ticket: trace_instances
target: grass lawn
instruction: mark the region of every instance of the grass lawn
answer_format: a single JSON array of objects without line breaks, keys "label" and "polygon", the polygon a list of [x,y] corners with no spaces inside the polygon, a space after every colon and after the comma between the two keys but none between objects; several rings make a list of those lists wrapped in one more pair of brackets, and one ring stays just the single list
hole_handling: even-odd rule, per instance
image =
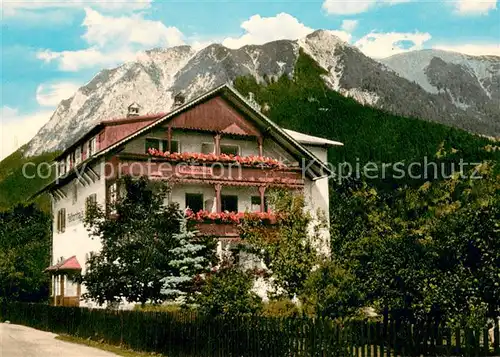
[{"label": "grass lawn", "polygon": [[91,340],[72,336],[68,335],[58,335],[56,339],[67,342],[85,345],[91,347],[97,348],[105,351],[113,353],[120,356],[127,357],[165,357],[167,356],[155,353],[139,352],[113,345],[111,345]]}]

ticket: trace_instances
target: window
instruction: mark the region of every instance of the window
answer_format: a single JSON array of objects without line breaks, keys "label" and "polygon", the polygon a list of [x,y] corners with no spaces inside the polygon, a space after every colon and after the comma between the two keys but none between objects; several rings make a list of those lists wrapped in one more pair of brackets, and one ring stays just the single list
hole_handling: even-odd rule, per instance
[{"label": "window", "polygon": [[[260,212],[261,198],[260,196],[252,196],[251,199],[251,211],[254,212]],[[264,212],[268,212],[267,197],[264,197]]]},{"label": "window", "polygon": [[160,150],[160,140],[156,139],[146,139],[145,144],[145,151],[147,154],[149,149],[153,149]]},{"label": "window", "polygon": [[[176,141],[172,140],[171,143],[171,148],[170,152],[176,152],[176,153],[180,152],[180,148],[179,141]],[[168,140],[166,143],[167,145],[165,151],[169,150],[168,149]]]},{"label": "window", "polygon": [[185,206],[195,213],[198,212],[204,208],[203,205],[204,201],[203,198],[203,194],[199,194],[187,193],[185,195]]},{"label": "window", "polygon": [[85,161],[88,156],[87,155],[88,144],[86,141],[81,147],[81,152],[82,162],[84,159]]},{"label": "window", "polygon": [[72,152],[70,155],[70,163],[71,167],[74,167],[75,165],[76,160],[76,156],[75,152]]},{"label": "window", "polygon": [[90,208],[96,205],[97,201],[96,196],[97,198],[96,194],[91,194],[86,198],[85,207],[85,214],[87,215],[88,212]]},{"label": "window", "polygon": [[72,204],[75,204],[77,202],[78,198],[78,189],[77,182],[75,181],[72,186]]},{"label": "window", "polygon": [[239,146],[237,145],[233,145],[221,144],[220,147],[220,152],[221,154],[234,155],[234,156],[239,155]]},{"label": "window", "polygon": [[64,160],[61,160],[59,163],[59,175],[64,175],[66,172],[66,165]]},{"label": "window", "polygon": [[209,212],[214,212],[216,207],[215,206],[215,200],[212,198],[210,198],[206,200],[205,199],[204,204],[205,210]]},{"label": "window", "polygon": [[214,144],[212,143],[202,143],[201,149],[201,153],[206,154],[210,154],[214,153]]},{"label": "window", "polygon": [[65,231],[66,221],[66,217],[65,208],[63,208],[58,211],[56,225],[57,223],[57,231],[58,233],[62,233]]},{"label": "window", "polygon": [[226,211],[231,212],[238,212],[238,196],[230,195],[222,195],[221,198],[221,208],[224,213]]},{"label": "window", "polygon": [[78,165],[82,160],[82,151],[81,147],[77,147],[75,151],[75,165]]},{"label": "window", "polygon": [[[145,152],[147,153],[150,148],[165,152],[169,151],[168,148],[168,140],[153,139],[149,138],[145,140]],[[171,143],[171,148],[170,152],[179,152],[179,141],[176,141],[172,140]]]},{"label": "window", "polygon": [[91,138],[88,144],[89,150],[88,155],[89,153],[89,157],[95,154],[96,152],[96,137],[92,137],[94,138]]},{"label": "window", "polygon": [[71,168],[71,158],[69,154],[66,158],[65,171],[65,172],[69,172]]}]

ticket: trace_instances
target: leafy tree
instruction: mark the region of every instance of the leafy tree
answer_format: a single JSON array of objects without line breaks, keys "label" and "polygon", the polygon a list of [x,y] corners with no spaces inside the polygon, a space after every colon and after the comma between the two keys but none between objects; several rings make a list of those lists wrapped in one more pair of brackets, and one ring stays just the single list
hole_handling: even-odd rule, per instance
[{"label": "leafy tree", "polygon": [[188,221],[182,220],[179,233],[174,234],[173,238],[176,240],[176,246],[170,250],[170,254],[173,258],[168,262],[171,269],[171,275],[162,279],[163,285],[162,294],[174,299],[179,297],[183,297],[184,303],[192,302],[195,284],[192,282],[198,275],[208,272],[210,267],[211,259],[215,254],[215,245],[213,241],[207,240],[196,236],[196,232],[192,230],[188,230]]},{"label": "leafy tree", "polygon": [[172,251],[180,243],[176,236],[180,231],[181,213],[176,204],[165,205],[165,188],[154,184],[145,178],[136,180],[127,177],[123,180],[124,194],[108,212],[105,207],[95,206],[89,209],[85,222],[92,237],[102,240],[102,250],[90,258],[87,264],[86,274],[81,278],[88,291],[84,297],[94,299],[100,304],[116,302],[124,299],[130,302],[138,302],[143,305],[149,301],[154,303],[165,300],[163,292],[163,278],[172,275],[173,269],[171,262],[177,258]]},{"label": "leafy tree", "polygon": [[253,284],[253,277],[251,273],[243,271],[234,265],[230,260],[226,258],[220,263],[219,267],[215,269],[205,277],[200,293],[196,295],[196,302],[201,312],[210,316],[227,315],[231,316],[238,315],[251,315],[260,311],[262,307],[261,300],[255,293],[251,291]]},{"label": "leafy tree", "polygon": [[499,311],[500,277],[497,270],[500,265],[499,224],[500,178],[494,166],[485,163],[477,167],[484,177],[479,181],[456,175],[443,182],[426,183],[417,188],[408,188],[396,190],[391,193],[383,193],[365,184],[349,180],[335,190],[331,198],[336,203],[332,208],[331,222],[332,254],[355,278],[353,283],[366,299],[366,303],[399,319],[457,323],[484,323],[487,317],[498,316]]},{"label": "leafy tree", "polygon": [[276,224],[271,227],[264,225],[258,221],[247,219],[241,226],[241,236],[244,242],[243,249],[252,253],[262,260],[271,273],[272,277],[271,281],[278,296],[283,294],[291,298],[301,293],[304,283],[318,260],[317,246],[321,241],[320,229],[323,222],[316,222],[306,208],[303,195],[285,190],[276,190],[270,194],[269,201],[276,216]]},{"label": "leafy tree", "polygon": [[26,206],[19,205],[8,211],[0,212],[0,300],[39,302],[48,300],[49,286],[49,276],[43,271],[50,265],[51,219],[49,215],[39,210],[34,204]]},{"label": "leafy tree", "polygon": [[305,283],[301,298],[304,310],[318,316],[334,318],[341,318],[355,315],[358,309],[362,307],[364,300],[362,296],[362,292],[357,288],[355,276],[335,261],[329,260],[325,260],[320,266],[311,273]]}]

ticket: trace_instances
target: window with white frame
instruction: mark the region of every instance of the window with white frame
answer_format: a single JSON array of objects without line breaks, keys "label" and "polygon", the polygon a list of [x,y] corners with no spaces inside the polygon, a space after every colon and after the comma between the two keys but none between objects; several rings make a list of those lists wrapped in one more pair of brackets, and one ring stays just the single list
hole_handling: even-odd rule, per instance
[{"label": "window with white frame", "polygon": [[[148,153],[149,149],[154,149],[158,150],[162,152],[166,152],[169,151],[168,146],[168,140],[159,139],[151,138],[146,138],[145,143],[145,152]],[[170,152],[174,153],[175,152],[180,152],[180,145],[179,141],[175,140],[171,140],[171,145]]]},{"label": "window with white frame", "polygon": [[58,164],[59,173],[58,171],[59,176],[64,175],[66,172],[66,164],[64,160],[60,160],[62,161],[59,161],[59,166]]},{"label": "window with white frame", "polygon": [[95,154],[96,152],[96,145],[97,141],[96,137],[94,137],[90,139],[88,145],[89,150],[88,151],[89,157]]},{"label": "window with white frame", "polygon": [[68,155],[66,157],[65,163],[66,161],[65,166],[65,171],[68,172],[70,171],[71,167],[71,157],[72,156]]},{"label": "window with white frame", "polygon": [[75,165],[78,165],[82,160],[82,153],[81,148],[79,145],[75,150]]}]

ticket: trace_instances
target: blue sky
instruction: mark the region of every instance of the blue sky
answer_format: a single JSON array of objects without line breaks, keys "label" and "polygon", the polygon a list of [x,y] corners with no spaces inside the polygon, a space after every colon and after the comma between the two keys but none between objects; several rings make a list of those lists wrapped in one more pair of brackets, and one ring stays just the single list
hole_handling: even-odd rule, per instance
[{"label": "blue sky", "polygon": [[48,119],[59,101],[71,96],[77,88],[88,81],[101,69],[132,60],[144,49],[188,44],[200,48],[211,42],[220,42],[229,47],[238,47],[251,43],[263,43],[281,38],[296,39],[316,29],[334,30],[339,37],[357,47],[370,57],[379,58],[407,51],[425,48],[438,48],[474,54],[500,54],[500,10],[496,0],[435,0],[431,1],[397,0],[246,1],[93,0],[47,0],[43,2],[32,0],[3,0],[1,12],[1,124],[0,159],[31,138]]}]

